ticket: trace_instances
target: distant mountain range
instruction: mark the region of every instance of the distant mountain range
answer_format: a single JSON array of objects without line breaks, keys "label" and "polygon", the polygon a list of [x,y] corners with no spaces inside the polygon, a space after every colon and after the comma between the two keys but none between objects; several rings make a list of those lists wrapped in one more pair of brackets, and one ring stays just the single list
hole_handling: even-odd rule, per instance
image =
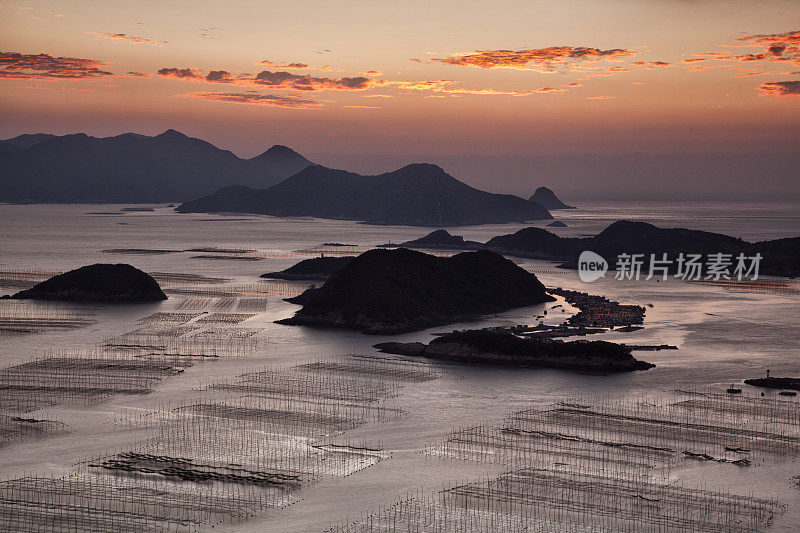
[{"label": "distant mountain range", "polygon": [[800,237],[754,242],[749,242],[723,234],[680,228],[660,228],[648,223],[622,220],[612,223],[596,236],[581,238],[563,238],[540,228],[525,228],[513,234],[494,237],[485,243],[484,247],[506,255],[564,261],[563,266],[577,269],[578,255],[585,250],[590,250],[604,257],[613,270],[619,254],[643,254],[645,267],[649,265],[650,253],[659,258],[664,254],[674,261],[680,253],[707,254],[727,253],[734,257],[741,252],[749,256],[759,252],[762,256],[760,274],[794,277],[800,274]]},{"label": "distant mountain range", "polygon": [[366,176],[320,166],[308,167],[282,182],[263,190],[242,186],[228,187],[206,197],[184,203],[176,209],[180,212],[232,212],[265,214],[277,216],[310,216],[323,218],[360,221],[373,224],[425,226],[456,226],[552,219],[550,213],[540,205],[512,195],[494,194],[473,188],[461,182],[434,164],[412,164],[395,171],[373,176]]},{"label": "distant mountain range", "polygon": [[[577,268],[580,253],[587,250],[595,252],[605,258],[610,268],[615,269],[617,257],[621,254],[643,254],[643,272],[648,270],[650,253],[661,259],[663,253],[674,262],[681,253],[706,255],[721,253],[730,254],[734,258],[741,253],[751,257],[757,253],[761,253],[760,274],[793,277],[800,275],[800,237],[754,242],[749,242],[723,234],[682,228],[660,228],[649,223],[623,220],[612,223],[596,236],[575,238],[561,237],[542,228],[528,227],[511,234],[497,236],[484,243],[465,240],[444,230],[437,230],[423,237],[400,244],[386,244],[379,247],[399,247],[416,249],[475,250],[487,249],[509,256],[556,261],[560,261],[565,268]],[[671,272],[678,265],[673,262]]]},{"label": "distant mountain range", "polygon": [[168,130],[154,137],[130,133],[104,138],[92,137],[82,133],[60,136],[45,134],[22,135],[0,142],[0,202],[47,202],[76,203],[81,202],[124,203],[177,202],[200,197],[234,184],[263,188],[273,185],[311,165],[310,161],[286,146],[275,145],[260,155],[250,159],[242,159],[203,140],[189,137],[174,130]]}]

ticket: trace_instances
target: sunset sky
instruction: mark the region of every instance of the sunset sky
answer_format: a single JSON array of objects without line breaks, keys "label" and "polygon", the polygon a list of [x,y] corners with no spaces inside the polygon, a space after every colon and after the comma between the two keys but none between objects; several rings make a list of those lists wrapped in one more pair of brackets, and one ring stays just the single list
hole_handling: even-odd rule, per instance
[{"label": "sunset sky", "polygon": [[274,143],[286,144],[305,154],[542,154],[715,152],[797,153],[800,136],[800,3],[796,1],[629,1],[491,2],[371,1],[239,2],[169,1],[107,2],[2,0],[0,7],[0,138],[41,131],[61,134],[80,131],[101,137],[131,131],[152,135],[171,127],[246,156],[255,155]]}]

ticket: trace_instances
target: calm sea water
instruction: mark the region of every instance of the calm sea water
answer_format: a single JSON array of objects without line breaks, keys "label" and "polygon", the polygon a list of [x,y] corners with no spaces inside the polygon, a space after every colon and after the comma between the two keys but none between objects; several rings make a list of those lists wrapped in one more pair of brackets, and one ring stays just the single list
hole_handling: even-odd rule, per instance
[{"label": "calm sea water", "polygon": [[[592,376],[549,370],[464,368],[454,377],[405,388],[403,402],[410,416],[390,424],[371,424],[352,431],[351,438],[378,438],[395,453],[393,459],[346,479],[324,481],[304,491],[304,503],[273,512],[240,526],[244,530],[304,531],[324,529],[331,521],[388,503],[406,491],[419,487],[440,488],[444,481],[488,473],[486,465],[435,463],[416,452],[435,442],[452,428],[499,421],[506,415],[533,402],[588,395],[664,394],[675,388],[718,389],[740,379],[761,376],[768,367],[774,375],[800,375],[800,297],[797,292],[731,292],[721,287],[672,281],[617,281],[610,277],[586,285],[573,272],[560,270],[545,261],[515,260],[536,273],[545,284],[601,294],[624,303],[649,304],[645,330],[631,333],[610,333],[597,337],[639,344],[674,344],[679,351],[641,352],[638,356],[657,365],[655,369],[615,376]],[[119,211],[121,206],[79,205],[0,205],[0,270],[65,270],[96,262],[127,262],[146,271],[191,273],[229,278],[240,284],[256,283],[258,274],[283,269],[298,261],[298,257],[269,258],[258,261],[214,261],[191,258],[195,253],[181,252],[163,255],[125,255],[102,252],[116,247],[176,250],[204,247],[247,248],[282,256],[333,241],[366,247],[416,238],[430,231],[424,228],[372,226],[342,221],[192,214],[183,216],[161,205],[152,212],[128,212],[116,215],[86,214]],[[282,366],[354,352],[375,353],[371,345],[387,339],[353,332],[273,325],[275,319],[290,316],[297,307],[272,296],[267,311],[257,318],[264,344],[255,356],[194,366],[181,377],[164,381],[152,396],[116,398],[92,407],[60,407],[52,410],[76,430],[65,436],[0,448],[0,469],[3,479],[26,472],[65,472],[77,461],[128,444],[107,422],[121,408],[145,408],[158,402],[179,401],[201,384],[265,366]],[[800,236],[800,208],[791,204],[704,204],[650,203],[629,204],[593,203],[576,210],[553,213],[569,227],[552,231],[563,236],[593,235],[618,218],[642,220],[666,227],[684,227],[720,232],[752,240]],[[98,324],[67,332],[0,338],[0,367],[18,363],[54,350],[87,346],[136,327],[136,320],[157,311],[171,311],[182,298],[174,296],[164,303],[97,309]],[[729,472],[701,480],[706,487],[758,492],[785,500],[788,496],[766,481],[730,485]],[[470,327],[501,324],[533,323],[543,305],[486,317]],[[480,241],[520,229],[521,223],[450,229],[452,233]],[[395,337],[391,340],[429,340],[435,329]],[[771,479],[774,471],[751,469],[746,475]],[[798,519],[792,510],[783,521]]]}]

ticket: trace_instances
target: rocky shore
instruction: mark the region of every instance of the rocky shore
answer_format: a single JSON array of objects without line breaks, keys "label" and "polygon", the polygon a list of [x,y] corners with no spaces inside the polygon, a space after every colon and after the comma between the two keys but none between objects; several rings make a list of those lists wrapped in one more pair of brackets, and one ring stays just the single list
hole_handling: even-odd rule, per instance
[{"label": "rocky shore", "polygon": [[770,377],[766,378],[745,379],[743,383],[753,386],[766,388],[794,390],[800,391],[800,378],[782,377]]},{"label": "rocky shore", "polygon": [[583,292],[557,288],[548,290],[549,293],[563,297],[571,305],[581,310],[565,322],[569,325],[576,327],[602,327],[611,328],[620,326],[627,327],[643,323],[646,310],[644,306],[632,305],[624,305],[601,296],[588,294]]}]

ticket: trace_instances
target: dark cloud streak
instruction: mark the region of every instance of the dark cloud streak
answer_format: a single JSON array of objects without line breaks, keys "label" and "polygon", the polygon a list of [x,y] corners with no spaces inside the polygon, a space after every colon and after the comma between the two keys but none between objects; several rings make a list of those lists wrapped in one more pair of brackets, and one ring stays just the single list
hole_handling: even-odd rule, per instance
[{"label": "dark cloud streak", "polygon": [[179,96],[185,98],[191,98],[208,100],[229,103],[296,109],[313,109],[322,107],[321,103],[312,100],[297,96],[269,95],[256,94],[251,92],[233,93],[206,92],[184,94]]}]

